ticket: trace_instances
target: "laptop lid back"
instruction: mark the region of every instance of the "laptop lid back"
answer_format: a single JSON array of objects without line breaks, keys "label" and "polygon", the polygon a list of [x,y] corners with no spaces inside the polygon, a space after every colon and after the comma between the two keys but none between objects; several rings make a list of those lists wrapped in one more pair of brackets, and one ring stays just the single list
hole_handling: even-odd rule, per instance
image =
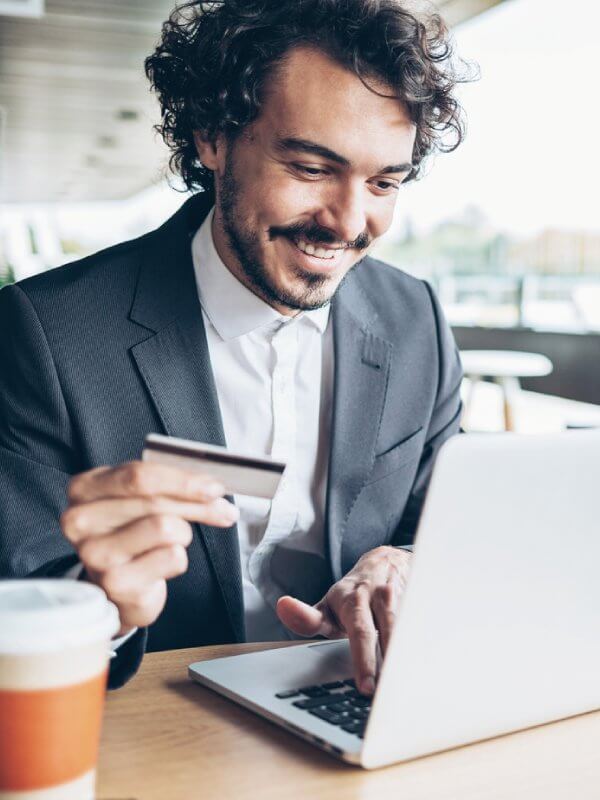
[{"label": "laptop lid back", "polygon": [[576,431],[546,436],[478,435],[458,436],[446,443],[439,454],[419,527],[411,573],[380,678],[361,757],[364,767],[375,767],[595,709],[600,705],[600,431]]}]

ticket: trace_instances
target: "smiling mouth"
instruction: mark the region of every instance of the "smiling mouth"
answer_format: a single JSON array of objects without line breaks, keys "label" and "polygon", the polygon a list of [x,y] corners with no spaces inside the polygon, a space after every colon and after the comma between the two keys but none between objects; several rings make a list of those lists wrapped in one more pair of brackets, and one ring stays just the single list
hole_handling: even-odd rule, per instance
[{"label": "smiling mouth", "polygon": [[289,239],[300,251],[306,255],[325,261],[338,259],[346,248],[344,247],[332,247],[316,246],[302,238],[293,238]]}]

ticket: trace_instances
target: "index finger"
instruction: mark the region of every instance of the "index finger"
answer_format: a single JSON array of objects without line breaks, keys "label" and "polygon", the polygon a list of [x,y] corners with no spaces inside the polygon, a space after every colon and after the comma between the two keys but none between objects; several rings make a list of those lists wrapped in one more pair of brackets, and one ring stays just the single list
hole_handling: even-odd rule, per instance
[{"label": "index finger", "polygon": [[347,597],[340,614],[340,619],[348,636],[357,687],[362,694],[372,695],[374,691],[377,665],[376,649],[378,640],[367,593],[360,588],[356,588],[352,594]]},{"label": "index finger", "polygon": [[132,461],[113,467],[99,467],[77,475],[71,481],[68,488],[69,503],[73,505],[100,499],[126,497],[152,497],[160,495],[190,501],[211,501],[225,493],[225,488],[222,483],[208,475],[187,471],[176,467],[150,462]]}]

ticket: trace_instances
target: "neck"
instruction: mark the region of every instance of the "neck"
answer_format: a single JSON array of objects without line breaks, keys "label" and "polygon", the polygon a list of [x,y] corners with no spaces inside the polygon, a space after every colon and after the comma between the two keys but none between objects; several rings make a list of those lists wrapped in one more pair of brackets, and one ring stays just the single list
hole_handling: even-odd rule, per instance
[{"label": "neck", "polygon": [[219,212],[218,204],[216,203],[212,221],[211,231],[213,242],[218,255],[225,266],[235,278],[253,293],[283,316],[294,317],[301,313],[298,309],[293,309],[275,302],[259,293],[256,287],[247,277],[239,260],[230,248],[223,224],[222,218]]}]

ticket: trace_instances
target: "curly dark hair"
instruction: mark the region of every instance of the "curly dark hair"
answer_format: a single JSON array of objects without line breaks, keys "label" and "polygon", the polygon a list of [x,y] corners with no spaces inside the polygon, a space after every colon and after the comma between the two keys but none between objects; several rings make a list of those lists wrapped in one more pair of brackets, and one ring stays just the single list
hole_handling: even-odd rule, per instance
[{"label": "curly dark hair", "polygon": [[259,115],[268,80],[293,46],[313,45],[352,71],[364,82],[369,77],[390,88],[393,94],[381,96],[396,97],[404,104],[417,130],[413,153],[413,170],[405,180],[420,178],[424,159],[434,151],[451,152],[464,139],[465,129],[462,109],[453,94],[456,84],[471,79],[458,70],[449,33],[443,20],[437,13],[413,14],[401,0],[220,0],[206,2],[196,1],[177,6],[162,28],[162,37],[154,53],[145,60],[145,71],[160,100],[162,122],[155,127],[171,150],[170,168],[182,177],[189,190],[200,189],[214,194],[213,172],[200,163],[193,138],[195,130],[211,141],[220,133],[232,140]]}]

